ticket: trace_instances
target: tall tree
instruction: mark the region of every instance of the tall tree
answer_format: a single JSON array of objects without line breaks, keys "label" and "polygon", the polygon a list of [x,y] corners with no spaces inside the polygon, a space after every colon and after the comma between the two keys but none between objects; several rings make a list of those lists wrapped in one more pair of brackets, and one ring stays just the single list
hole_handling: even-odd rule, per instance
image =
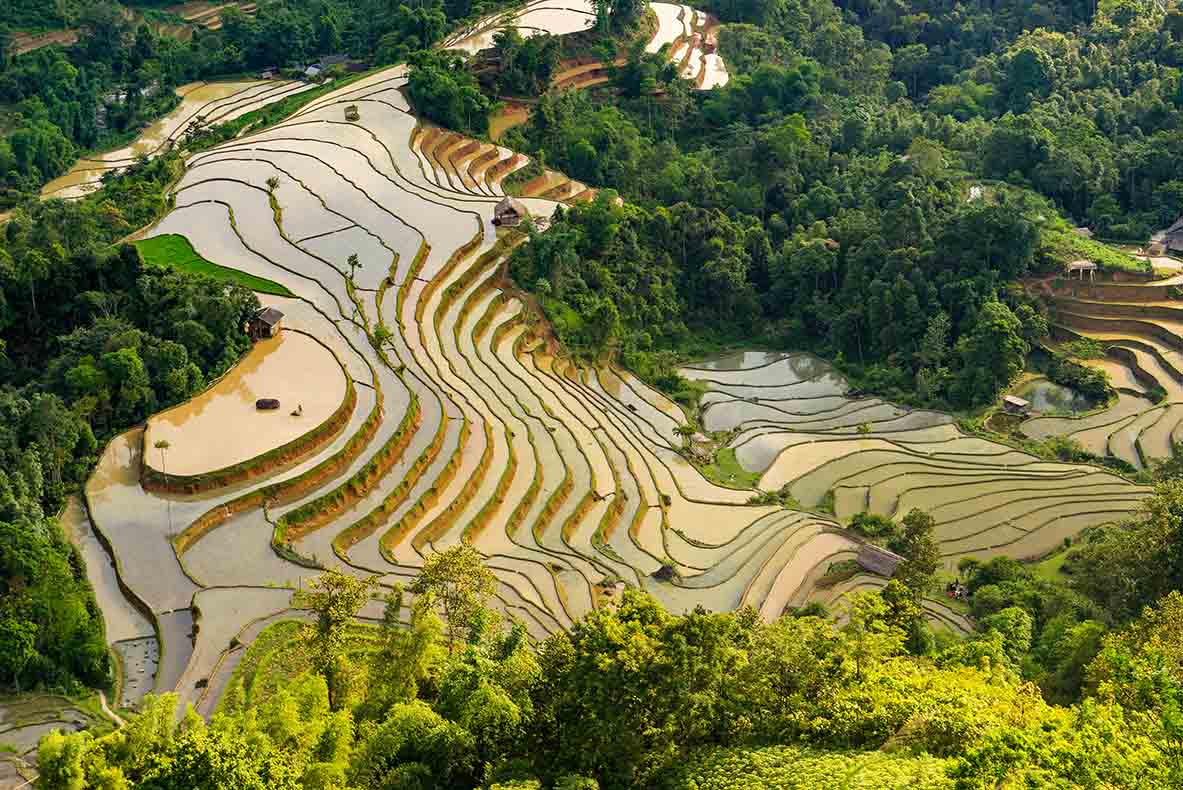
[{"label": "tall tree", "polygon": [[324,676],[328,690],[331,710],[339,710],[344,706],[349,693],[350,669],[348,662],[348,633],[361,607],[371,599],[378,578],[359,579],[335,570],[330,570],[310,582],[309,589],[300,591],[294,600],[297,606],[313,611],[316,620],[304,628],[302,637],[305,648],[309,653],[314,667]]},{"label": "tall tree", "polygon": [[497,583],[496,577],[484,564],[480,553],[468,543],[462,543],[428,556],[419,575],[410,587],[410,591],[417,595],[426,597],[428,601],[442,609],[450,653],[454,654],[458,641],[472,635],[477,615],[496,591]]}]

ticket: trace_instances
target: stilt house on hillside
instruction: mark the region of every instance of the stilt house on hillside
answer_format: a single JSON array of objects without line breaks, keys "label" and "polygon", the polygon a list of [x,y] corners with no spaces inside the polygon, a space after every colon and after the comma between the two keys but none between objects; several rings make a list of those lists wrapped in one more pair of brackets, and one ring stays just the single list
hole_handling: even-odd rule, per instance
[{"label": "stilt house on hillside", "polygon": [[1083,259],[1070,262],[1066,268],[1068,278],[1071,279],[1074,273],[1079,279],[1083,280],[1086,273],[1087,273],[1091,282],[1094,278],[1095,272],[1098,268],[1096,263]]}]

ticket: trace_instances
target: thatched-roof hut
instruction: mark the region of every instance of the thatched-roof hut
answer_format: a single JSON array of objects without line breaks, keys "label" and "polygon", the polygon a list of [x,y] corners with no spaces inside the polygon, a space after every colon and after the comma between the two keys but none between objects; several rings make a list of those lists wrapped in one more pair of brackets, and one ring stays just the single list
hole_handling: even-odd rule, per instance
[{"label": "thatched-roof hut", "polygon": [[520,201],[512,197],[507,197],[498,203],[494,210],[493,225],[511,227],[517,225],[530,216],[529,211]]}]

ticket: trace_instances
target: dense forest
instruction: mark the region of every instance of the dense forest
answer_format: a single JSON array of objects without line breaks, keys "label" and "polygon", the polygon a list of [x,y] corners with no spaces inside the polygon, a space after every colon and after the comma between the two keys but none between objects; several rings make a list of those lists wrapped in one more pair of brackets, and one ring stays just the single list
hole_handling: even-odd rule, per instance
[{"label": "dense forest", "polygon": [[1104,266],[1137,266],[1070,232],[1073,226],[1089,226],[1097,236],[1142,241],[1183,214],[1179,172],[1181,12],[1133,11],[1134,4],[1118,3],[1085,12],[1077,5],[833,4],[827,0],[777,0],[753,3],[717,2],[710,8],[723,19],[719,49],[735,76],[725,88],[694,93],[655,57],[635,50],[610,91],[547,93],[527,125],[510,130],[503,141],[588,184],[615,189],[636,209],[576,209],[514,261],[519,284],[540,293],[568,346],[593,356],[618,350],[655,380],[667,369],[659,351],[680,353],[756,337],[775,347],[807,347],[837,360],[860,386],[906,401],[966,408],[991,402],[1047,328],[1039,307],[1009,285],[1021,274],[1057,271],[1071,257],[1092,257]]}]

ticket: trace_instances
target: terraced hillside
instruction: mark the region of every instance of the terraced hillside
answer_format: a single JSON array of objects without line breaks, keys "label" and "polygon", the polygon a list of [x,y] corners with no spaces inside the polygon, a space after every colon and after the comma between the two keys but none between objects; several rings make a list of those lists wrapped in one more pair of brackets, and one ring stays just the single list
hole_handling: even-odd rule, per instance
[{"label": "terraced hillside", "polygon": [[[706,14],[685,5],[655,2],[649,4],[657,19],[657,30],[645,49],[653,55],[666,46],[668,58],[679,65],[681,75],[701,90],[725,85],[729,76],[722,58],[716,52],[718,23]],[[450,37],[442,44],[443,48],[460,50],[473,54],[492,47],[495,34],[504,27],[513,26],[525,37],[546,33],[560,35],[580,32],[594,26],[596,5],[590,0],[533,0],[521,8],[489,17]],[[605,65],[600,63],[586,63],[560,70],[555,77],[556,86],[587,88],[609,80]]]},{"label": "terraced hillside", "polygon": [[[85,492],[89,522],[114,552],[117,573],[95,577],[102,600],[128,597],[152,616],[149,657],[127,659],[146,674],[125,702],[148,689],[175,690],[209,711],[241,653],[229,647],[290,613],[291,589],[324,566],[379,577],[384,585],[411,579],[427,554],[466,539],[478,548],[499,577],[498,603],[540,639],[616,595],[622,582],[650,590],[671,609],[756,607],[768,619],[806,598],[832,561],[852,557],[858,543],[819,509],[831,494],[839,518],[867,507],[892,514],[916,506],[933,510],[949,561],[967,553],[1036,554],[1083,527],[1133,505],[1145,491],[1093,467],[1043,463],[1005,447],[958,435],[947,416],[846,396],[844,381],[811,357],[748,355],[685,371],[710,385],[703,427],[716,436],[729,431],[740,464],[763,472],[763,488],[789,487],[805,510],[747,504],[753,492],[713,484],[686,458],[680,429],[688,420],[680,408],[623,370],[583,368],[557,353],[546,328],[505,284],[503,263],[515,237],[498,235],[490,220],[506,175],[527,162],[521,155],[419,125],[403,98],[404,70],[396,67],[314,101],[285,123],[192,157],[175,193],[175,209],[145,235],[184,234],[204,258],[279,282],[297,296],[267,300],[284,312],[283,332],[312,336],[337,359],[353,394],[334,434],[294,457],[260,458],[249,476],[194,493],[167,473],[167,456],[137,428],[111,442]],[[167,452],[179,461],[223,451],[221,434],[252,431],[253,417],[227,412],[220,427],[171,432]],[[557,198],[578,199],[585,191],[555,185],[524,201],[537,216],[549,216]],[[148,491],[143,470],[160,458]],[[360,121],[344,120],[347,105],[358,106]],[[145,636],[129,614],[129,636]]]},{"label": "terraced hillside", "polygon": [[[546,325],[506,282],[504,260],[522,237],[490,223],[506,177],[529,163],[523,155],[419,123],[404,99],[405,69],[397,66],[316,99],[283,123],[190,157],[171,212],[142,236],[183,235],[206,260],[274,281],[295,295],[265,300],[283,312],[282,347],[310,357],[271,365],[263,343],[239,366],[257,376],[231,375],[186,407],[118,437],[106,447],[75,519],[79,533],[110,549],[116,562],[91,574],[105,609],[120,613],[128,705],[150,690],[174,690],[209,712],[248,643],[269,624],[292,615],[292,590],[326,567],[378,578],[384,586],[412,579],[430,553],[466,540],[480,550],[499,579],[498,606],[540,639],[618,596],[622,583],[648,589],[671,610],[752,606],[768,619],[811,599],[833,600],[875,579],[856,577],[845,587],[817,588],[831,563],[853,557],[860,543],[840,523],[862,509],[895,515],[917,506],[934,513],[945,557],[1041,554],[1084,527],[1128,512],[1147,491],[1095,467],[1050,463],[958,432],[949,416],[848,395],[845,382],[815,357],[748,352],[683,370],[709,390],[693,416],[622,369],[582,367],[560,353]],[[547,172],[524,187],[523,202],[537,218],[549,217],[559,201],[592,200],[595,192],[561,174]],[[767,491],[786,491],[799,507],[749,504],[755,491],[725,486],[727,476],[695,454],[726,452]],[[281,398],[282,408],[264,418],[231,400],[238,391]],[[966,624],[933,603],[931,618],[962,629]],[[689,438],[691,416],[707,434]],[[293,368],[317,380],[301,383]]]},{"label": "terraced hillside", "polygon": [[848,397],[846,382],[822,361],[811,356],[747,352],[681,371],[685,376],[706,384],[701,420],[703,429],[720,438],[744,470],[760,475],[759,488],[771,492],[784,492],[804,509],[829,511],[843,524],[861,510],[899,518],[915,507],[931,514],[936,522],[936,537],[947,568],[965,556],[989,557],[1001,554],[1023,558],[1044,555],[1087,526],[1119,518],[1135,506],[1148,491],[1100,468],[1044,461],[1014,449],[960,433],[949,414],[908,409],[870,397]]},{"label": "terraced hillside", "polygon": [[239,0],[235,2],[211,2],[207,0],[193,0],[179,4],[166,7],[165,10],[182,18],[189,26],[199,26],[211,30],[219,30],[223,25],[223,13],[233,8],[248,16],[254,16],[257,11],[257,3]]},{"label": "terraced hillside", "polygon": [[228,122],[281,100],[289,96],[316,87],[311,83],[288,81],[246,81],[218,83],[192,83],[177,89],[182,101],[173,111],[150,126],[130,146],[93,157],[81,159],[66,173],[42,187],[41,196],[68,199],[79,197],[98,188],[104,175],[131,165],[141,156],[152,157],[183,139],[185,135],[198,128]]},{"label": "terraced hillside", "polygon": [[1173,298],[1183,278],[1177,277],[1144,283],[1074,283],[1053,294],[1055,334],[1065,339],[1091,338],[1105,345],[1107,358],[1085,363],[1106,371],[1119,394],[1116,402],[1106,409],[1078,417],[1039,417],[1023,422],[1022,431],[1033,438],[1068,434],[1093,453],[1115,456],[1142,470],[1154,460],[1170,458],[1174,443],[1183,440],[1183,305]]}]

